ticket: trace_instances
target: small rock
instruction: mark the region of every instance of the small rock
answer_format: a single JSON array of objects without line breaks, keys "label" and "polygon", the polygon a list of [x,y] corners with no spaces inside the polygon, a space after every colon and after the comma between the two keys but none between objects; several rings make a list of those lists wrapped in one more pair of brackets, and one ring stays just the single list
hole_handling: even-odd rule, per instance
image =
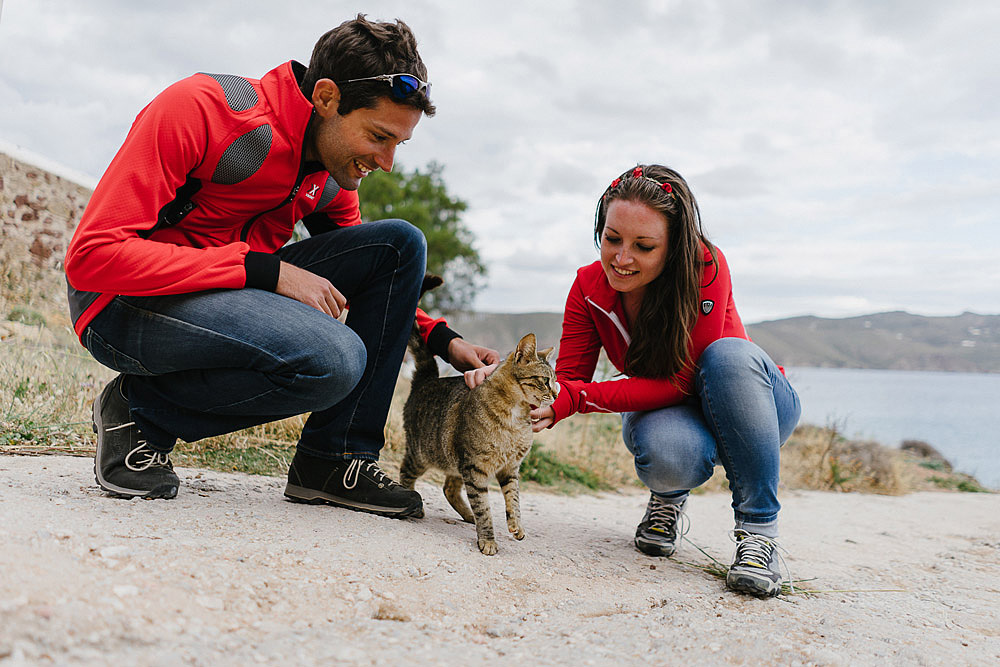
[{"label": "small rock", "polygon": [[328,655],[329,661],[335,663],[339,662],[352,663],[356,662],[368,657],[365,652],[357,648],[349,646],[342,646],[336,648]]},{"label": "small rock", "polygon": [[201,606],[211,610],[220,610],[224,609],[224,602],[218,598],[207,596],[199,596],[197,601]]},{"label": "small rock", "polygon": [[128,546],[122,545],[114,545],[100,548],[98,551],[99,555],[103,558],[114,559],[122,558],[131,555],[131,550]]}]

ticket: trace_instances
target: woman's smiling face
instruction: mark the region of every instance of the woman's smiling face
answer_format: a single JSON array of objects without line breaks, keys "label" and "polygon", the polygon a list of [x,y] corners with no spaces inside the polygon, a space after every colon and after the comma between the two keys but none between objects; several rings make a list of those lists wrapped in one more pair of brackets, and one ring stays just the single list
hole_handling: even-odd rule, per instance
[{"label": "woman's smiling face", "polygon": [[644,204],[632,201],[616,199],[608,207],[604,228],[601,235],[600,252],[602,266],[612,288],[623,293],[632,293],[632,297],[640,297],[648,284],[661,274],[665,267],[668,253],[668,224],[664,215]]}]

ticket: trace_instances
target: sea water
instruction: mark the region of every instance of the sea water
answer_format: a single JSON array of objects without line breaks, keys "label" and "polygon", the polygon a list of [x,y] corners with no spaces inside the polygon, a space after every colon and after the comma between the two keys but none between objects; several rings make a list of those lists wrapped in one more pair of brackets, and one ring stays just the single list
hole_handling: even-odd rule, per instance
[{"label": "sea water", "polygon": [[787,376],[799,394],[802,405],[801,422],[821,426],[836,426],[849,438],[874,440],[890,447],[898,447],[903,440],[922,440],[932,445],[959,471],[974,475],[984,486],[1000,490],[1000,374],[977,374],[967,373],[786,367]]}]

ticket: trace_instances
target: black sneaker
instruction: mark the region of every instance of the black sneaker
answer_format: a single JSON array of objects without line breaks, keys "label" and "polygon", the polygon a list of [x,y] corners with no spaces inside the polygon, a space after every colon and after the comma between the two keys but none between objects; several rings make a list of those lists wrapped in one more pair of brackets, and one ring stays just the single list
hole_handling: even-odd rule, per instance
[{"label": "black sneaker", "polygon": [[361,511],[394,518],[423,517],[422,497],[416,491],[405,488],[388,477],[380,468],[377,462],[357,459],[341,461],[324,459],[297,451],[289,468],[288,479],[284,495],[292,501],[314,504],[325,503],[357,511]]},{"label": "black sneaker", "polygon": [[94,470],[97,483],[105,491],[120,497],[175,498],[179,487],[179,480],[173,469],[168,454],[151,448],[134,422],[130,421],[129,406],[122,390],[123,375],[119,375],[104,388],[93,407],[93,429],[97,436],[97,441]]},{"label": "black sneaker", "polygon": [[634,543],[637,548],[644,553],[652,556],[669,557],[676,551],[678,539],[685,533],[686,529],[679,534],[679,526],[685,518],[684,511],[686,500],[679,504],[671,504],[658,496],[651,493],[643,519],[636,529]]},{"label": "black sneaker", "polygon": [[778,595],[781,591],[782,578],[779,570],[777,544],[771,538],[737,529],[733,534],[737,544],[736,555],[727,575],[726,582],[728,588],[762,597],[770,597]]}]

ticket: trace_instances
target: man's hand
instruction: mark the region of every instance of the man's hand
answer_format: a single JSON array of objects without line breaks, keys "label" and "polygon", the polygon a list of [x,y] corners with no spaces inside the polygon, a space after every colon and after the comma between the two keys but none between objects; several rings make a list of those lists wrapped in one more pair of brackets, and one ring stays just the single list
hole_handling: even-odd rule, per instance
[{"label": "man's hand", "polygon": [[275,291],[279,294],[296,300],[323,312],[335,318],[339,317],[346,304],[346,298],[326,279],[318,275],[289,263],[281,261],[278,280]]},{"label": "man's hand", "polygon": [[551,406],[547,406],[535,409],[530,412],[530,417],[532,424],[532,431],[537,433],[551,425],[554,421],[554,412]]},{"label": "man's hand", "polygon": [[499,363],[500,357],[498,351],[472,344],[461,338],[454,338],[448,344],[448,358],[451,364],[456,370],[465,371],[481,368],[487,365]]}]

